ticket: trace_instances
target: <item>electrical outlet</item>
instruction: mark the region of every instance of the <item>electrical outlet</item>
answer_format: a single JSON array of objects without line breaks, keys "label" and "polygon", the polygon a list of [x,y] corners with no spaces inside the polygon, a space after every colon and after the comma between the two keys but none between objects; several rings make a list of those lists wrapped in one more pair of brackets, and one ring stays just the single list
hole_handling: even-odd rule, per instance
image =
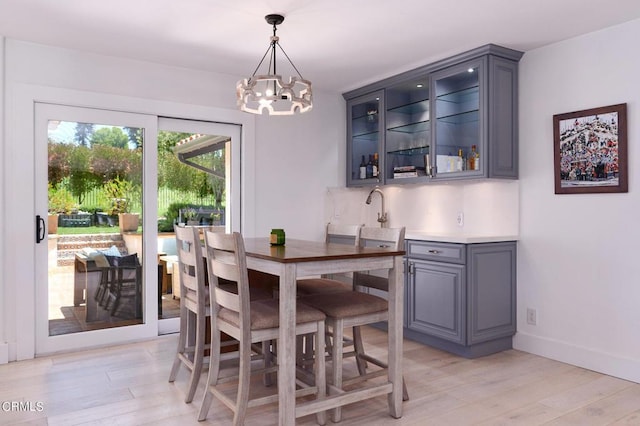
[{"label": "electrical outlet", "polygon": [[463,227],[464,225],[464,213],[462,212],[458,212],[456,218],[457,225],[460,227]]},{"label": "electrical outlet", "polygon": [[527,324],[532,325],[536,325],[537,323],[537,310],[532,308],[527,308],[526,314],[527,316],[526,321],[527,319]]}]

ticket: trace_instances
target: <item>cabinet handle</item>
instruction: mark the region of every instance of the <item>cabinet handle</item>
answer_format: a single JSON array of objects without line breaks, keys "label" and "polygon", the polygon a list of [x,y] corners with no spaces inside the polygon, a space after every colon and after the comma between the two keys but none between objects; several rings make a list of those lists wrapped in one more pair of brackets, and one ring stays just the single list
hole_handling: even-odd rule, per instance
[{"label": "cabinet handle", "polygon": [[428,252],[432,254],[437,254],[441,253],[441,251],[433,249],[428,250]]}]

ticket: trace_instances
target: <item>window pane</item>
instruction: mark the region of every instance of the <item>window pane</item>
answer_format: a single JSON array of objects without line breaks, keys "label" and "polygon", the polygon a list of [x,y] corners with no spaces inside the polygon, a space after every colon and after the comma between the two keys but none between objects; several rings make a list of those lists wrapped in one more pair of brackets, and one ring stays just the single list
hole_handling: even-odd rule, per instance
[{"label": "window pane", "polygon": [[142,212],[142,157],[144,134],[143,129],[102,124],[49,120],[48,125],[48,165],[49,233],[55,233],[57,238],[49,238],[49,335],[56,335],[143,323],[142,285],[142,231],[140,227]]}]

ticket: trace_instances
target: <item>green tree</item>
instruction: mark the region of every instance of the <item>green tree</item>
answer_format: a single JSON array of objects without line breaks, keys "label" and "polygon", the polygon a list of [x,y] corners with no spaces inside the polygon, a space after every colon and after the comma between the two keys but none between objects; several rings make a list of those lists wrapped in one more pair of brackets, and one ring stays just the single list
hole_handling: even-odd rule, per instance
[{"label": "green tree", "polygon": [[90,166],[92,152],[90,148],[83,146],[75,146],[71,151],[69,158],[69,163],[70,173],[68,179],[68,189],[77,200],[78,204],[82,204],[84,201],[85,194],[100,183],[100,178],[93,173]]},{"label": "green tree", "polygon": [[143,142],[143,129],[139,128],[127,127],[123,127],[124,132],[127,134],[130,143],[135,146],[136,149],[141,149]]},{"label": "green tree", "polygon": [[57,187],[62,180],[70,175],[69,158],[72,150],[74,146],[72,144],[58,143],[49,140],[48,145],[48,180],[53,186]]},{"label": "green tree", "polygon": [[[158,148],[159,168],[158,185],[183,192],[195,192],[201,199],[213,195],[217,208],[223,204],[225,184],[225,180],[194,168],[180,162],[173,151],[177,143],[193,135],[189,133],[178,133],[161,131],[158,135]],[[225,164],[224,151],[220,150],[210,153],[203,154],[191,160],[214,170],[221,176],[225,176]]]},{"label": "green tree", "polygon": [[102,183],[118,178],[130,180],[136,183],[142,183],[142,171],[141,152],[127,149],[122,149],[100,144],[92,148],[91,168],[96,176],[99,176]]},{"label": "green tree", "polygon": [[82,146],[88,146],[91,139],[91,136],[94,130],[94,125],[91,123],[76,123],[76,126],[74,139]]},{"label": "green tree", "polygon": [[128,147],[129,138],[121,128],[117,127],[102,127],[94,132],[91,137],[91,144],[93,148],[99,145],[104,145],[123,149],[127,149]]},{"label": "green tree", "polygon": [[192,134],[188,133],[180,133],[160,131],[157,138],[158,144],[158,187],[167,187],[187,191],[192,191],[189,180],[192,178],[191,170],[179,161],[173,151],[176,144],[181,140],[188,138]]}]

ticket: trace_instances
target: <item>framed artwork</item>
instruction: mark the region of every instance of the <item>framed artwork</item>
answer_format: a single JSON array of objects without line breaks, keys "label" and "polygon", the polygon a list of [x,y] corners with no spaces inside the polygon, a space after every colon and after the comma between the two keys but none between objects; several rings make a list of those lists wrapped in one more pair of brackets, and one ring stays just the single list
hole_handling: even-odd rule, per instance
[{"label": "framed artwork", "polygon": [[553,116],[554,150],[555,194],[628,192],[627,157],[627,120],[626,103],[555,115]]}]

